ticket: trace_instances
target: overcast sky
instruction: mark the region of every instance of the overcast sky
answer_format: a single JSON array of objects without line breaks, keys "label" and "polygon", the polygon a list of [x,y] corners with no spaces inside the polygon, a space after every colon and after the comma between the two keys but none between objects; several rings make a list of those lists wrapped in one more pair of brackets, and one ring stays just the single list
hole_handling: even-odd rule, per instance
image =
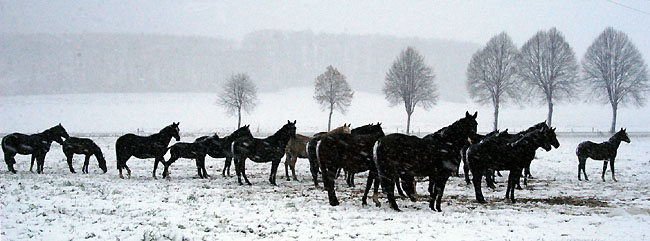
[{"label": "overcast sky", "polygon": [[37,32],[60,33],[108,32],[149,33],[213,36],[237,39],[252,31],[264,29],[293,30],[297,31],[310,30],[316,33],[376,34],[415,37],[459,40],[483,44],[492,36],[505,30],[519,47],[537,31],[555,26],[562,32],[580,59],[593,40],[608,26],[624,31],[641,51],[647,64],[650,57],[650,0],[611,0],[531,1],[369,1],[365,0],[343,1],[230,1],[226,2],[204,1],[87,1],[44,1],[18,0],[12,1],[0,0],[0,31],[4,33],[32,33]]}]

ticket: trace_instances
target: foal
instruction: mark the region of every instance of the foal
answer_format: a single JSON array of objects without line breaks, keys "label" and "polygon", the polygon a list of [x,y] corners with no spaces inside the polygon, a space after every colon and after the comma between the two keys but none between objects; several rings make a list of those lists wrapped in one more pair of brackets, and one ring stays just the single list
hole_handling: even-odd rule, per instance
[{"label": "foal", "polygon": [[164,173],[169,177],[169,173],[168,169],[176,160],[180,158],[195,159],[197,170],[198,176],[203,179],[209,177],[205,168],[205,157],[207,153],[209,138],[203,138],[192,143],[178,142],[173,145],[169,147],[170,158],[167,162]]},{"label": "foal", "polygon": [[594,160],[604,160],[602,173],[601,177],[604,182],[608,161],[610,162],[612,174],[612,178],[616,183],[614,163],[617,154],[617,150],[622,140],[628,143],[631,142],[626,132],[626,129],[621,128],[621,130],[614,134],[608,141],[601,143],[594,143],[590,141],[586,141],[579,144],[576,150],[576,154],[578,157],[579,162],[578,169],[578,180],[581,180],[581,170],[584,175],[585,180],[589,181],[585,170],[585,166],[587,158],[591,158]]},{"label": "foal", "polygon": [[90,156],[94,155],[98,162],[100,168],[101,168],[105,174],[107,171],[106,161],[101,150],[99,146],[90,139],[85,138],[69,137],[63,143],[62,148],[67,160],[69,166],[70,172],[75,173],[75,171],[72,165],[73,155],[76,154],[81,154],[85,155],[85,159],[84,164],[82,168],[82,173],[89,173],[88,169]]}]

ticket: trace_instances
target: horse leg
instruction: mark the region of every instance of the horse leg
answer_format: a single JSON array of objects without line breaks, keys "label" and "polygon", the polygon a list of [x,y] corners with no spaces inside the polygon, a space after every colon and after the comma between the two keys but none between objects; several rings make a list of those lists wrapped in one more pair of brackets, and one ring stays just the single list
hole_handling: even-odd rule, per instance
[{"label": "horse leg", "polygon": [[337,169],[333,168],[322,168],[323,178],[324,186],[328,193],[329,204],[332,206],[336,206],[340,204],[336,196],[334,188]]},{"label": "horse leg", "polygon": [[[152,173],[152,177],[155,179],[157,179],[156,175],[156,171],[159,163],[161,161],[159,157],[156,157],[154,163],[153,171]],[[163,178],[165,178],[167,174],[164,170],[163,174]],[[163,165],[165,165],[164,162]]]},{"label": "horse leg", "polygon": [[614,164],[615,160],[613,157],[610,162],[610,168],[612,172],[612,178],[614,182],[618,182],[617,181],[615,177],[615,171]]},{"label": "horse leg", "polygon": [[317,160],[312,160],[312,158],[309,158],[310,170],[310,171],[315,188],[320,188],[318,182],[318,168],[319,170],[318,162],[315,161]]},{"label": "horse leg", "polygon": [[397,212],[401,211],[398,206],[394,195],[394,189],[396,184],[394,180],[396,180],[396,177],[380,177],[381,185],[384,192],[387,196],[388,201],[392,209],[396,210]]},{"label": "horse leg", "polygon": [[200,158],[200,165],[203,172],[203,176],[204,178],[208,178],[211,176],[207,174],[207,171],[205,165],[205,155],[201,157]]},{"label": "horse leg", "polygon": [[39,174],[43,174],[44,170],[43,171],[44,167],[45,154],[41,155],[43,156],[38,156],[37,159],[37,173]]},{"label": "horse leg", "polygon": [[269,178],[270,183],[275,186],[277,186],[276,181],[276,176],[277,170],[281,161],[281,159],[276,159],[278,160],[273,160],[272,163],[271,174]]},{"label": "horse leg", "polygon": [[362,205],[365,206],[367,205],[367,199],[368,193],[373,182],[375,178],[376,174],[373,173],[373,171],[370,171],[368,175],[367,180],[366,186],[364,190],[364,193],[362,199]]},{"label": "horse leg", "polygon": [[34,165],[35,159],[36,159],[35,155],[32,155],[31,158],[30,172],[33,172],[32,169]]},{"label": "horse leg", "polygon": [[[224,163],[224,167],[222,171],[222,176],[226,178],[226,172],[228,172],[228,174],[227,176],[230,176],[230,166],[232,161],[232,157],[227,156],[225,161]],[[237,168],[236,165],[235,168]]]},{"label": "horse leg", "polygon": [[[14,174],[16,174],[16,171],[13,166],[15,162],[14,155],[16,154],[6,153],[5,151],[4,156],[5,162],[8,168],[8,171]],[[32,167],[33,165],[33,161],[34,159],[32,159]],[[30,170],[31,172],[31,167]],[[31,157],[33,158],[33,156]]]},{"label": "horse leg", "polygon": [[464,177],[467,185],[470,185],[471,183],[469,175],[469,165],[467,164],[466,157],[463,160],[464,166],[463,164]]},{"label": "horse leg", "polygon": [[239,160],[241,168],[241,170],[240,171],[247,185],[252,185],[248,179],[245,170],[246,172],[245,163],[245,159],[240,159],[242,160]]},{"label": "horse leg", "polygon": [[482,196],[481,185],[481,180],[483,176],[483,174],[481,173],[474,173],[473,171],[472,176],[472,181],[474,186],[476,199],[479,203],[486,203],[486,202],[483,195]]},{"label": "horse leg", "polygon": [[393,182],[397,189],[398,193],[402,198],[406,197],[405,193],[402,188],[400,182],[401,184],[399,177],[395,177],[395,181],[394,179]]},{"label": "horse leg", "polygon": [[[434,188],[434,194],[430,203],[430,208],[439,212],[442,212],[441,207],[441,202],[445,187],[449,177],[449,175],[445,175],[442,177],[440,177],[436,179],[435,178],[436,182]],[[435,210],[433,207],[434,202],[433,197],[436,197],[435,202]]]},{"label": "horse leg", "polygon": [[[195,158],[195,163],[197,171],[197,176],[198,174],[199,178],[203,179],[204,178],[202,172],[201,165],[200,167],[200,162],[199,158]],[[171,158],[170,159],[171,161]]]},{"label": "horse leg", "polygon": [[290,158],[291,154],[288,152],[286,152],[285,155],[286,156],[285,159],[284,163],[285,169],[285,176],[288,182],[289,180],[290,182],[290,178],[288,170],[289,168],[289,164],[291,157]]},{"label": "horse leg", "polygon": [[92,155],[87,155],[85,156],[84,165],[82,167],[82,173],[84,173],[88,174],[89,172],[89,164],[90,156]]},{"label": "horse leg", "polygon": [[372,198],[374,203],[375,203],[376,207],[381,207],[381,205],[379,201],[378,200],[378,191],[380,183],[380,181],[379,177],[377,173],[375,173],[374,185],[373,196]]},{"label": "horse leg", "polygon": [[412,202],[415,202],[416,201],[415,190],[415,186],[413,185],[414,181],[414,177],[413,176],[403,175],[400,178],[403,189],[408,197]]},{"label": "horse leg", "polygon": [[351,171],[348,171],[346,177],[347,175],[349,187],[355,187],[354,180],[354,175],[355,173]]},{"label": "horse leg", "polygon": [[586,173],[585,168],[586,170],[586,162],[587,158],[585,157],[579,157],[578,175],[578,179],[579,181],[581,180],[580,178],[581,170],[584,177],[587,182],[589,180]]},{"label": "horse leg", "polygon": [[605,175],[608,163],[607,159],[606,161],[603,162],[603,169],[601,177],[602,177],[603,182],[605,182]]},{"label": "horse leg", "polygon": [[293,158],[292,156],[292,161],[289,166],[291,169],[292,174],[293,178],[294,181],[298,181],[297,177],[295,173],[295,167],[297,160],[297,158],[299,157],[295,156]]}]

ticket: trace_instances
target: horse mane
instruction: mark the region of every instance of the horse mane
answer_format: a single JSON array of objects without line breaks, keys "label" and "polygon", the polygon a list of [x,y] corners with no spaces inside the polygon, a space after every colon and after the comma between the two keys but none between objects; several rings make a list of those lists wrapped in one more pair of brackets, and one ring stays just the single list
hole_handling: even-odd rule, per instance
[{"label": "horse mane", "polygon": [[518,134],[525,134],[540,128],[544,127],[548,128],[548,126],[545,121],[540,122],[532,126],[527,129],[517,133]]}]

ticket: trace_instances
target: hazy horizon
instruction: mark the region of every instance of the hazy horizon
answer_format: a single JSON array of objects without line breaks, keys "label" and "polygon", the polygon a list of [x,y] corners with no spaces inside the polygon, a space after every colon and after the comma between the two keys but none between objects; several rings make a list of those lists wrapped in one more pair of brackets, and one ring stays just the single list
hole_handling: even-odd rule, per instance
[{"label": "hazy horizon", "polygon": [[537,2],[503,1],[486,1],[466,2],[444,1],[421,2],[411,1],[391,1],[378,4],[372,1],[296,1],[247,1],[225,2],[198,1],[38,1],[0,1],[0,32],[5,33],[154,33],[189,36],[209,36],[240,40],[247,34],[260,30],[309,31],[315,33],[375,35],[451,40],[483,44],[491,37],[503,31],[509,33],[518,47],[540,30],[556,27],[563,33],[580,60],[587,48],[606,27],[610,26],[627,33],[646,60],[650,54],[650,1],[541,1]]}]

